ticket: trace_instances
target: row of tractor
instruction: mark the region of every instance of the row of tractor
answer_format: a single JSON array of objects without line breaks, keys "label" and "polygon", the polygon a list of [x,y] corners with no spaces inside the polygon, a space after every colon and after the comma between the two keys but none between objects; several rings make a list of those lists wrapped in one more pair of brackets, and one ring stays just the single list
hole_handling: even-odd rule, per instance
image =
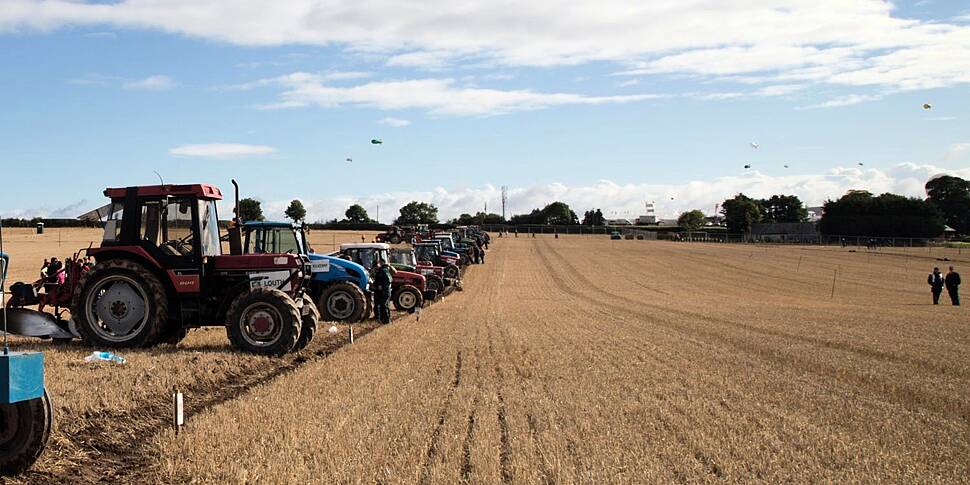
[{"label": "row of tractor", "polygon": [[[354,323],[369,319],[374,307],[371,289],[371,272],[380,266],[393,265],[392,299],[395,309],[411,313],[446,293],[449,288],[460,289],[464,265],[483,261],[489,234],[467,227],[444,232],[423,231],[409,234],[410,245],[393,247],[383,242],[340,245],[338,250],[324,255],[310,248],[305,226],[281,222],[245,222],[240,219],[238,186],[235,182],[235,215],[225,232],[221,229],[216,207],[223,194],[211,185],[162,185],[105,189],[110,203],[81,217],[104,222],[104,233],[100,246],[87,248],[62,261],[54,257],[44,261],[39,281],[10,285],[8,301],[5,280],[10,257],[3,253],[2,225],[0,229],[0,322],[5,333],[66,341],[78,338],[98,349],[153,346],[164,343],[177,344],[190,329],[205,326],[224,326],[231,345],[245,352],[277,356],[305,348],[313,338],[320,321]],[[0,382],[7,391],[0,394],[0,475],[18,474],[29,468],[44,450],[53,426],[53,408],[45,387],[43,352],[9,352],[5,339],[0,356]]]},{"label": "row of tractor", "polygon": [[[223,193],[212,185],[197,184],[108,188],[104,193],[111,202],[94,212],[104,225],[104,236],[99,246],[87,248],[64,260],[46,260],[41,279],[33,283],[16,283],[10,287],[11,298],[5,322],[10,333],[68,340],[77,337],[96,348],[148,347],[164,343],[177,344],[191,328],[216,325],[225,326],[230,344],[243,351],[266,355],[280,355],[304,348],[311,341],[319,321],[357,323],[369,318],[373,310],[370,276],[378,260],[395,267],[391,300],[397,311],[412,312],[443,295],[449,287],[460,288],[463,266],[482,259],[489,235],[470,226],[447,231],[413,231],[409,236],[410,245],[394,247],[384,242],[342,244],[337,251],[325,254],[310,248],[305,226],[285,222],[243,221],[236,216],[223,231],[216,210]],[[236,207],[238,212],[238,187],[234,180]],[[38,311],[25,308],[37,304]]]}]

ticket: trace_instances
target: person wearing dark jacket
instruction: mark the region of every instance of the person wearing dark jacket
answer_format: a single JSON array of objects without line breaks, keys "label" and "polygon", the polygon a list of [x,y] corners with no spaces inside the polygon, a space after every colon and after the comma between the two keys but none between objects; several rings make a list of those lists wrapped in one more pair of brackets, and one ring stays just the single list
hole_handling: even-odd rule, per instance
[{"label": "person wearing dark jacket", "polygon": [[945,279],[938,267],[935,267],[932,273],[928,275],[927,282],[930,285],[933,299],[933,304],[937,305],[945,284]]},{"label": "person wearing dark jacket", "polygon": [[374,267],[373,291],[375,316],[381,324],[390,324],[390,304],[393,276],[393,268],[386,264],[379,258],[375,258]]},{"label": "person wearing dark jacket", "polygon": [[949,266],[949,271],[945,277],[945,286],[952,303],[952,305],[957,306],[960,304],[958,290],[961,283],[960,275],[955,271],[953,266]]}]

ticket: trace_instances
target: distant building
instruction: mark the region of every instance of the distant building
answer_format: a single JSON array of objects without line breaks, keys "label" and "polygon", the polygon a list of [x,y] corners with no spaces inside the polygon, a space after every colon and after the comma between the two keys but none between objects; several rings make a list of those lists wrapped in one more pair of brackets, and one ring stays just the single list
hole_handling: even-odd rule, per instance
[{"label": "distant building", "polygon": [[618,219],[607,219],[606,221],[607,225],[632,225],[632,223],[629,219],[625,219],[622,218]]},{"label": "distant building", "polygon": [[638,217],[636,221],[638,225],[649,225],[657,223],[657,219],[655,215],[643,215]]},{"label": "distant building", "polygon": [[820,206],[816,207],[807,207],[808,217],[809,222],[817,222],[821,220],[823,212],[823,207]]},{"label": "distant building", "polygon": [[678,223],[679,224],[677,219],[660,219],[657,221],[657,225],[662,226],[678,226]]},{"label": "distant building", "polygon": [[755,241],[779,242],[816,243],[819,239],[815,222],[806,222],[804,223],[760,223],[752,224],[751,236]]}]

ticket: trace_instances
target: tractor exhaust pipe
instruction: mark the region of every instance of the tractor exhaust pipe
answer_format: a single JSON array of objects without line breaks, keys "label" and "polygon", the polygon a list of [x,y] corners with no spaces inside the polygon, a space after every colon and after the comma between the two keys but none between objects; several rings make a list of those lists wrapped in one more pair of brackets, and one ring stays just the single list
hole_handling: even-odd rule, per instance
[{"label": "tractor exhaust pipe", "polygon": [[241,217],[239,193],[239,186],[235,179],[230,179],[234,187],[234,201],[235,205],[234,212],[235,214],[233,219],[229,225],[228,232],[230,251],[230,255],[239,255],[243,254],[241,234],[242,217]]}]

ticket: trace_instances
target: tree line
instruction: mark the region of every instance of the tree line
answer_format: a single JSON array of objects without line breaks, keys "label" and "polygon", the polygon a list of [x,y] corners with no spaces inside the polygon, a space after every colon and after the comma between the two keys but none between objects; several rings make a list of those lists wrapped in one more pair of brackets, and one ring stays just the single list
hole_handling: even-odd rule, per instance
[{"label": "tree line", "polygon": [[[886,193],[877,196],[867,191],[851,191],[838,199],[826,201],[818,228],[823,234],[859,237],[938,237],[947,225],[962,235],[970,235],[970,182],[959,177],[941,176],[926,183],[926,199]],[[722,202],[720,213],[729,233],[750,233],[753,223],[798,223],[808,221],[808,210],[797,196],[780,194],[761,199],[752,198],[741,193]],[[498,214],[482,212],[462,214],[448,222],[453,224],[574,225],[602,226],[607,224],[601,209],[586,210],[581,220],[566,202],[556,201],[541,208],[535,208],[529,213],[513,215],[507,220]],[[439,224],[438,209],[431,203],[412,201],[399,209],[394,224]],[[377,223],[360,204],[353,204],[345,211],[343,219],[326,221],[331,224],[366,224]],[[677,225],[688,231],[696,231],[710,222],[701,210],[691,210],[680,214]],[[264,220],[259,200],[249,198],[240,200],[242,220]],[[283,213],[294,222],[305,220],[306,211],[301,201],[294,199]]]}]

